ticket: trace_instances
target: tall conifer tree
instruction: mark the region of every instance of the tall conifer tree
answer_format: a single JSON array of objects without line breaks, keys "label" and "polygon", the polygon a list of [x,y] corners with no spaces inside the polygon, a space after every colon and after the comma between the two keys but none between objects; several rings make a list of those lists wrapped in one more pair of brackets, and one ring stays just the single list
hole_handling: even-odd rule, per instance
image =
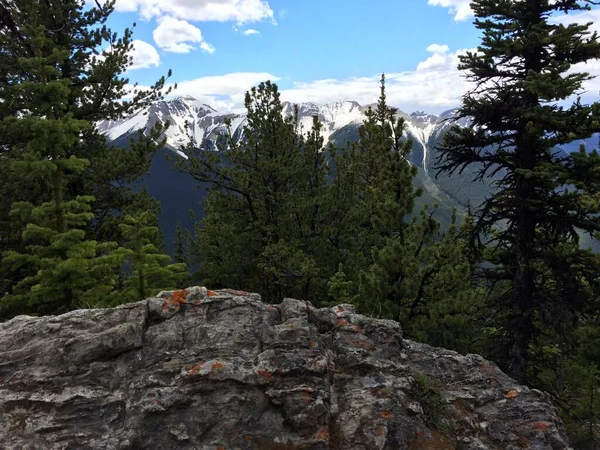
[{"label": "tall conifer tree", "polygon": [[565,154],[556,147],[572,141],[587,138],[600,131],[600,103],[587,105],[571,98],[581,92],[583,82],[591,77],[586,73],[571,70],[574,66],[600,57],[600,43],[596,34],[589,33],[589,25],[563,25],[552,20],[553,16],[585,10],[593,2],[576,0],[476,0],[471,4],[476,16],[475,25],[483,34],[479,49],[460,57],[460,68],[476,86],[464,96],[459,116],[471,118],[473,127],[454,127],[441,144],[440,171],[459,172],[476,163],[478,180],[492,174],[500,174],[496,192],[482,204],[477,214],[475,234],[488,239],[492,249],[485,271],[489,284],[507,282],[509,288],[496,298],[501,304],[491,306],[506,318],[504,325],[508,357],[506,363],[511,373],[522,382],[532,381],[539,369],[533,361],[532,348],[539,337],[550,329],[557,333],[575,319],[590,297],[590,275],[599,270],[594,256],[578,247],[578,230],[594,234],[600,231],[598,192],[599,165],[596,153]]},{"label": "tall conifer tree", "polygon": [[367,111],[366,118],[359,131],[359,140],[354,146],[333,155],[336,168],[330,192],[334,212],[345,208],[346,215],[339,219],[332,231],[335,242],[339,242],[338,257],[342,264],[329,283],[330,293],[336,301],[352,301],[366,314],[398,320],[409,336],[418,337],[434,344],[464,350],[472,343],[478,328],[478,292],[470,285],[471,263],[467,255],[467,248],[454,222],[446,234],[442,233],[435,218],[435,207],[427,207],[414,215],[415,201],[421,192],[413,182],[418,170],[406,159],[414,144],[406,136],[404,119],[397,114],[395,109],[388,107],[385,92],[385,76],[382,75],[379,100],[375,109]]},{"label": "tall conifer tree", "polygon": [[195,247],[202,277],[213,286],[236,287],[260,292],[266,301],[279,301],[285,296],[317,298],[316,286],[326,295],[326,278],[318,272],[315,258],[323,251],[317,238],[326,219],[322,204],[321,192],[325,187],[327,170],[321,149],[320,124],[315,120],[311,132],[305,137],[299,129],[296,111],[286,116],[277,86],[267,81],[251,89],[246,95],[247,122],[240,140],[234,139],[230,132],[220,143],[220,154],[208,151],[189,151],[190,158],[179,163],[197,180],[211,185],[205,201],[205,217],[199,230]]},{"label": "tall conifer tree", "polygon": [[[41,274],[50,258],[68,263],[71,258],[102,258],[120,237],[114,218],[125,209],[150,208],[152,203],[146,196],[136,194],[126,185],[142,175],[158,145],[150,143],[160,130],[126,150],[119,151],[109,147],[94,127],[94,122],[103,119],[115,119],[161,97],[165,81],[164,76],[149,90],[130,89],[127,78],[122,75],[131,64],[132,32],[126,28],[121,38],[106,27],[105,22],[113,10],[114,0],[88,8],[79,0],[40,1],[24,0],[19,2],[7,1],[2,3],[0,33],[0,155],[2,170],[0,208],[0,253],[8,255],[0,268],[0,289],[11,294],[1,303],[15,305],[14,298],[27,297],[27,290],[49,289],[44,283],[57,283],[59,279]],[[56,302],[56,312],[81,305],[70,291],[54,285],[55,292],[67,292],[64,297],[51,299]],[[21,312],[48,313],[53,311],[50,302],[42,310],[24,302]],[[94,287],[82,282],[81,289],[92,292]],[[71,252],[64,247],[68,241],[74,246]],[[132,100],[121,100],[129,94]]]}]

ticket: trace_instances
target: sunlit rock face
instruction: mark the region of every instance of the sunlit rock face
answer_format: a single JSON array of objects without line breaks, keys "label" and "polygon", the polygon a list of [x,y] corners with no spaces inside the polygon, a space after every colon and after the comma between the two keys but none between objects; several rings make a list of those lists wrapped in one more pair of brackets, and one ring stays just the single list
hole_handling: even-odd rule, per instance
[{"label": "sunlit rock face", "polygon": [[398,323],[357,315],[349,304],[317,310],[309,302],[287,299],[278,305],[263,304],[258,295],[229,290],[212,291],[199,287],[191,287],[113,309],[77,310],[64,315],[40,318],[21,316],[0,325],[0,449],[199,449],[204,450],[269,449],[568,449],[568,443],[555,410],[544,393],[518,385],[490,362],[476,355],[465,355],[404,340]]}]

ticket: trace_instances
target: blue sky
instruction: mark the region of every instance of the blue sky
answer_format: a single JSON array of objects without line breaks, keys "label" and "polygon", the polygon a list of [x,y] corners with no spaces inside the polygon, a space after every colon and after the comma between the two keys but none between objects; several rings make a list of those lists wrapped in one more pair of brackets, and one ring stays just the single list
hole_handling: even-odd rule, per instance
[{"label": "blue sky", "polygon": [[[134,63],[128,74],[130,80],[146,86],[172,68],[172,81],[179,85],[174,95],[193,95],[221,111],[238,111],[243,109],[243,93],[258,82],[270,79],[279,85],[283,99],[295,102],[311,101],[322,103],[344,100],[355,100],[362,104],[374,103],[378,95],[378,80],[381,73],[386,72],[389,103],[408,112],[419,110],[435,113],[460,105],[460,96],[469,87],[456,68],[458,54],[478,46],[478,31],[474,28],[468,0],[213,0],[117,0],[115,11],[108,24],[118,32],[136,21]],[[600,9],[578,15],[570,15],[568,20],[592,21],[600,25]],[[600,65],[597,60],[584,69],[600,75]],[[588,87],[590,95],[599,93],[600,84],[595,80]]]}]

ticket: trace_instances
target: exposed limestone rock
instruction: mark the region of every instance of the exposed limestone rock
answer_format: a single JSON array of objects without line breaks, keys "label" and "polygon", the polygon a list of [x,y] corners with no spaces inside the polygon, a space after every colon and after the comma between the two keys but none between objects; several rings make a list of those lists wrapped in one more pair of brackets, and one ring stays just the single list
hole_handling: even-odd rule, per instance
[{"label": "exposed limestone rock", "polygon": [[8,450],[45,449],[181,449],[215,450],[370,449],[568,449],[565,433],[546,395],[519,385],[480,356],[459,354],[402,339],[398,323],[357,315],[351,306],[343,305],[328,309],[316,309],[308,302],[286,299],[278,306],[263,304],[258,295],[226,290],[215,292],[196,287],[187,290],[161,293],[158,297],[112,309],[81,310],[58,316],[40,318],[21,316],[0,325],[0,448]]}]

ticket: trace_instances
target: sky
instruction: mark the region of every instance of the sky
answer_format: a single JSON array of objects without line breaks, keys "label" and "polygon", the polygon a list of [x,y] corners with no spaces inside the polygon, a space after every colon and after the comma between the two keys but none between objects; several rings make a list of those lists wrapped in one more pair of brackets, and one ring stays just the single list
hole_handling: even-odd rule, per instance
[{"label": "sky", "polygon": [[[243,112],[244,93],[259,82],[269,80],[278,84],[284,101],[327,103],[343,100],[354,100],[365,106],[378,100],[380,75],[385,72],[388,103],[406,112],[421,111],[435,114],[460,105],[460,96],[470,87],[457,67],[458,55],[477,47],[480,35],[472,23],[473,16],[467,0],[116,0],[115,11],[107,24],[118,33],[135,22],[133,64],[126,75],[130,80],[143,86],[151,84],[171,69],[174,75],[168,81],[179,85],[172,95],[191,95],[222,112]],[[593,28],[600,33],[600,8],[591,11],[554,18],[557,22],[594,22]],[[600,79],[585,84],[584,101],[600,101]],[[600,76],[600,61],[592,61],[582,69]]]}]

